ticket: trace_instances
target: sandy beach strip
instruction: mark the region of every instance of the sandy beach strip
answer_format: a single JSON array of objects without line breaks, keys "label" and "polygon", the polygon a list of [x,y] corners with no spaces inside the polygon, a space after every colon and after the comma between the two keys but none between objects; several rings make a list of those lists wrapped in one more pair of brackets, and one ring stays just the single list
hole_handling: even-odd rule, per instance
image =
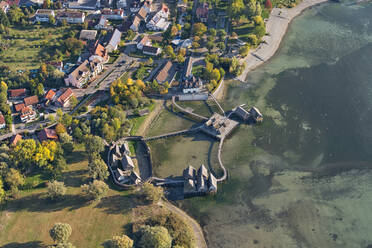
[{"label": "sandy beach strip", "polygon": [[238,80],[243,81],[247,78],[247,74],[252,70],[266,62],[276,53],[291,21],[300,14],[306,9],[312,6],[328,1],[329,0],[304,0],[293,8],[287,9],[274,8],[271,13],[269,18],[266,23],[266,31],[269,35],[262,38],[267,43],[262,43],[255,49],[251,51],[247,57],[243,59],[247,63],[244,72],[239,76],[235,78]]}]

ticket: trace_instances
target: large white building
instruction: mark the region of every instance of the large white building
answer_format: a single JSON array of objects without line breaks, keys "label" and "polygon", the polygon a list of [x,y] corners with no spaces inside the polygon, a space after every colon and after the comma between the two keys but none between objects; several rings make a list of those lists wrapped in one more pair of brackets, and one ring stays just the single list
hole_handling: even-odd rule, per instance
[{"label": "large white building", "polygon": [[169,11],[168,7],[164,4],[162,4],[161,8],[154,16],[146,25],[147,28],[154,31],[165,31],[169,27],[170,23],[168,20],[169,15]]},{"label": "large white building", "polygon": [[35,21],[38,22],[49,22],[49,20],[50,16],[55,17],[55,14],[53,10],[47,9],[38,9],[35,14]]}]

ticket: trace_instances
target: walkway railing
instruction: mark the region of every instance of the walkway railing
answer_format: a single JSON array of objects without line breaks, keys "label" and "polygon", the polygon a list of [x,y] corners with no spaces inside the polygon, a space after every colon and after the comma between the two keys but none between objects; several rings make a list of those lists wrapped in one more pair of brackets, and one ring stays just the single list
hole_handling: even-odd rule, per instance
[{"label": "walkway railing", "polygon": [[169,137],[181,135],[198,131],[200,130],[201,126],[198,127],[189,129],[185,130],[184,130],[173,132],[168,133],[151,137],[143,138],[144,141],[150,141],[159,139],[163,138],[167,138]]},{"label": "walkway railing", "polygon": [[216,104],[221,112],[222,112],[223,115],[225,115],[225,112],[222,107],[214,96],[214,95],[209,93],[209,95]]}]

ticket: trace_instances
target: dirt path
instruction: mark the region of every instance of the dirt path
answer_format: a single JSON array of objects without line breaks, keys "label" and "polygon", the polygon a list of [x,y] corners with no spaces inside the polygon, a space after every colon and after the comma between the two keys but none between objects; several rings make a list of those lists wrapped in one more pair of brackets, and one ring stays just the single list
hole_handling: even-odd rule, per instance
[{"label": "dirt path", "polygon": [[206,248],[208,247],[206,242],[204,236],[202,229],[198,223],[186,213],[182,210],[179,208],[168,202],[163,201],[160,203],[159,204],[167,208],[171,211],[177,214],[183,218],[185,219],[192,229],[194,233],[196,246],[198,248]]},{"label": "dirt path", "polygon": [[163,107],[163,101],[158,100],[157,99],[155,104],[156,104],[155,108],[154,108],[143,122],[135,135],[141,136],[145,135],[146,132],[148,128],[156,117],[158,116]]}]

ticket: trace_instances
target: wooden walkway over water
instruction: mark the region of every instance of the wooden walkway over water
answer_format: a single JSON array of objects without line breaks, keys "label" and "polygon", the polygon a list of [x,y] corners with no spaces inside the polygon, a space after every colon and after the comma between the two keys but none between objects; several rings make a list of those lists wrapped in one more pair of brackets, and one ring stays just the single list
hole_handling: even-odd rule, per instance
[{"label": "wooden walkway over water", "polygon": [[143,138],[144,141],[150,141],[165,138],[176,136],[182,135],[199,131],[201,127],[201,126],[198,127],[189,129],[178,131],[168,133],[151,137]]}]

